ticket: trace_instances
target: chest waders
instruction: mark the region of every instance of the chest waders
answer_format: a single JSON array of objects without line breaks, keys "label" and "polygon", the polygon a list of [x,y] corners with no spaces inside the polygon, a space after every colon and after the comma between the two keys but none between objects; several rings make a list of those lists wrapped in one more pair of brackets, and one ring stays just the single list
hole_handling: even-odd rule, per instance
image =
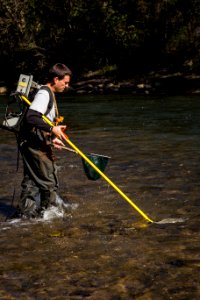
[{"label": "chest waders", "polygon": [[[19,149],[23,160],[24,168],[24,177],[21,185],[22,189],[19,207],[23,215],[27,217],[36,217],[51,204],[55,204],[56,198],[56,192],[58,188],[57,167],[55,163],[55,159],[53,153],[51,143],[51,136],[47,133],[38,129],[34,128],[31,130],[27,130],[22,128],[22,134],[19,140]],[[53,101],[52,94],[48,87],[41,87],[49,92],[50,99],[49,104],[45,115],[47,115],[53,106]]]}]

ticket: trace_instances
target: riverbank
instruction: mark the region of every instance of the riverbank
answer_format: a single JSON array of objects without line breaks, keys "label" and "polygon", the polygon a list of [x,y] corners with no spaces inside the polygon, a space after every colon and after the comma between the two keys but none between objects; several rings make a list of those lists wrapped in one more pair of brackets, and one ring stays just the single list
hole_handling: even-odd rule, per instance
[{"label": "riverbank", "polygon": [[[158,95],[162,94],[166,95],[193,94],[200,94],[200,75],[194,74],[187,74],[175,73],[173,74],[162,74],[142,76],[136,76],[133,78],[124,80],[120,80],[113,76],[107,76],[103,75],[99,76],[95,74],[88,75],[72,83],[68,93],[80,95],[91,94],[117,94],[150,95]],[[4,95],[9,94],[9,90],[2,81],[0,84],[0,95]]]},{"label": "riverbank", "polygon": [[73,85],[71,91],[72,93],[81,94],[113,94],[117,93],[122,94],[144,94],[148,95],[161,94],[175,95],[180,94],[200,94],[200,76],[191,74],[192,75],[183,75],[179,73],[174,74],[169,74],[161,76],[137,76],[134,78],[126,80],[117,80],[112,78],[106,77],[93,77],[81,80],[74,84]]}]

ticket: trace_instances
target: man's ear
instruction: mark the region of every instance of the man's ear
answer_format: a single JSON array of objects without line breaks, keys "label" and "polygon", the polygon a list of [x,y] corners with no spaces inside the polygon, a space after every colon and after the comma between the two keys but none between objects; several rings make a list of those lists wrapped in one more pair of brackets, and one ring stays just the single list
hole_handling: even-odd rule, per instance
[{"label": "man's ear", "polygon": [[54,77],[51,82],[51,86],[54,86],[57,82],[59,80],[58,77]]}]

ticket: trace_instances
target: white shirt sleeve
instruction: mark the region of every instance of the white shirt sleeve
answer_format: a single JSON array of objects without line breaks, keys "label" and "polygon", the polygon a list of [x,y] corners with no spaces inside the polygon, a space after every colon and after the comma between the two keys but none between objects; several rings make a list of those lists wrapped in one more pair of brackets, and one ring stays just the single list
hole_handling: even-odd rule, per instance
[{"label": "white shirt sleeve", "polygon": [[31,105],[30,106],[31,109],[36,111],[44,115],[46,113],[50,98],[49,100],[49,93],[45,90],[39,90],[36,95]]}]

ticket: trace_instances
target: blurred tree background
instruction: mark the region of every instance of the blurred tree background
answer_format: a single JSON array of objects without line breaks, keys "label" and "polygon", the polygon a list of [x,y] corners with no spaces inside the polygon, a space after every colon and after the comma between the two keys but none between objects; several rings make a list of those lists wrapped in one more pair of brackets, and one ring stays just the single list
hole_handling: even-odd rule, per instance
[{"label": "blurred tree background", "polygon": [[200,23],[200,0],[157,0],[153,1],[141,0],[58,0],[1,0],[0,5],[0,81],[10,81],[18,79],[19,73],[32,74],[40,80],[44,70],[52,64],[58,62],[63,62],[71,68],[76,79],[90,72],[100,71],[110,73],[119,78],[126,79],[136,75],[154,73],[163,71],[168,72],[199,73],[200,63]]}]

